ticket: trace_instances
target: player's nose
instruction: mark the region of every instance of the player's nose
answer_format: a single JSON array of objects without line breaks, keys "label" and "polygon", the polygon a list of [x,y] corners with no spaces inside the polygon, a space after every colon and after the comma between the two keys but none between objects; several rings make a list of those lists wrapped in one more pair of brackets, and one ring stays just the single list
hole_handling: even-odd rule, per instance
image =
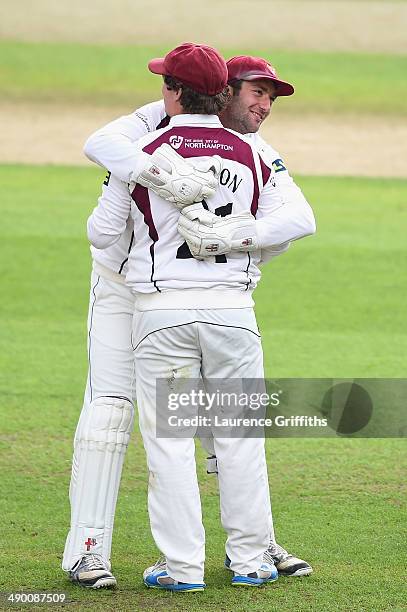
[{"label": "player's nose", "polygon": [[270,111],[272,102],[271,101],[269,96],[267,95],[262,98],[259,105],[261,109],[262,109],[264,113],[268,113]]}]

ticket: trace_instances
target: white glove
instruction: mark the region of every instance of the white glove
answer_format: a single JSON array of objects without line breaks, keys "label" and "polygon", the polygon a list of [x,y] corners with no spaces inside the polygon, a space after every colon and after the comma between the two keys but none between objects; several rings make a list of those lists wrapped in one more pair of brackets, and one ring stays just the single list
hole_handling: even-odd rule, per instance
[{"label": "white glove", "polygon": [[236,251],[252,251],[258,248],[258,244],[255,218],[248,212],[220,217],[204,209],[200,203],[184,208],[181,212],[178,224],[178,231],[185,239],[193,256],[199,259],[211,257]]},{"label": "white glove", "polygon": [[206,198],[210,198],[215,192],[218,185],[218,180],[222,167],[222,159],[218,156],[214,156],[207,160],[197,161],[187,161],[181,156],[169,145],[164,143],[151,155],[142,152],[142,160],[138,168],[132,173],[130,181],[130,193],[133,193],[136,182],[150,189],[164,199],[175,204],[180,209],[195,202],[200,202]]}]

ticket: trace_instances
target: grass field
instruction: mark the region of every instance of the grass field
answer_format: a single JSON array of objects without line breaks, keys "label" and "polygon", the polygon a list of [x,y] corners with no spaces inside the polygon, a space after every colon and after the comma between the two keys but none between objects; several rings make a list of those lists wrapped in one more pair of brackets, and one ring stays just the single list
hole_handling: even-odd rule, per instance
[{"label": "grass field", "polygon": [[[235,593],[229,586],[229,575],[222,569],[224,535],[220,527],[216,480],[203,474],[203,452],[198,452],[208,550],[206,593],[179,597],[147,591],[141,583],[141,571],[157,557],[149,531],[146,509],[146,472],[144,454],[137,433],[132,442],[125,468],[114,537],[113,561],[120,588],[115,592],[85,592],[68,584],[59,566],[69,519],[68,492],[72,436],[79,412],[86,373],[85,329],[89,267],[84,222],[94,203],[104,173],[92,168],[1,166],[2,199],[1,319],[6,322],[1,334],[1,488],[0,511],[2,519],[0,591],[20,590],[65,591],[73,601],[71,609],[118,610],[374,610],[405,610],[402,589],[405,531],[402,478],[406,465],[403,440],[268,440],[268,455],[277,534],[281,543],[312,563],[316,573],[307,579],[282,579],[265,589]],[[257,291],[257,312],[263,336],[267,375],[274,377],[296,376],[311,377],[406,377],[407,334],[404,323],[406,258],[405,241],[407,181],[299,177],[299,181],[315,210],[320,232],[314,237],[305,240],[264,270],[263,286]]]},{"label": "grass field", "polygon": [[[2,66],[0,74],[0,93],[4,101],[45,102],[63,102],[67,105],[90,103],[97,106],[124,104],[130,109],[159,97],[160,85],[156,77],[147,70],[147,63],[153,57],[161,57],[168,51],[168,47],[104,46],[51,43],[44,44],[4,42],[0,43]],[[249,48],[222,48],[225,58],[246,53],[271,58],[285,79],[295,83],[298,92],[293,100],[284,100],[278,112],[298,114],[302,113],[357,113],[377,115],[405,115],[407,57],[403,55],[360,54],[343,52],[329,53],[304,51],[300,54],[293,52],[253,47]]]}]

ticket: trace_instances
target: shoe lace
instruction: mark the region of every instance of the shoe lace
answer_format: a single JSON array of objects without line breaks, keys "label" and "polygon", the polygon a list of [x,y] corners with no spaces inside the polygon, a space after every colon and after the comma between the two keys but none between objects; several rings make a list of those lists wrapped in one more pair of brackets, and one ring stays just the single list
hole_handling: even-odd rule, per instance
[{"label": "shoe lace", "polygon": [[87,570],[91,571],[92,570],[102,569],[106,569],[105,565],[102,559],[99,555],[93,554],[88,554],[83,557],[82,563],[82,567]]},{"label": "shoe lace", "polygon": [[154,571],[161,570],[166,570],[166,560],[165,556],[161,556],[156,562],[153,567],[154,567]]},{"label": "shoe lace", "polygon": [[269,563],[279,563],[286,559],[290,556],[288,552],[281,546],[275,542],[270,541],[269,547],[265,553],[264,552],[263,560]]}]

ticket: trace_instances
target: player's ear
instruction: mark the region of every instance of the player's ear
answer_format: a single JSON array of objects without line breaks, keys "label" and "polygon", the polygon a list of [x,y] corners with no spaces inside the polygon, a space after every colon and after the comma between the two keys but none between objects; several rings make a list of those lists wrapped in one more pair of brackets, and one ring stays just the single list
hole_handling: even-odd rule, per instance
[{"label": "player's ear", "polygon": [[233,97],[233,89],[231,85],[228,85],[228,91],[231,97],[232,95]]},{"label": "player's ear", "polygon": [[179,101],[182,94],[182,88],[180,88],[174,92],[175,96],[175,101]]}]

